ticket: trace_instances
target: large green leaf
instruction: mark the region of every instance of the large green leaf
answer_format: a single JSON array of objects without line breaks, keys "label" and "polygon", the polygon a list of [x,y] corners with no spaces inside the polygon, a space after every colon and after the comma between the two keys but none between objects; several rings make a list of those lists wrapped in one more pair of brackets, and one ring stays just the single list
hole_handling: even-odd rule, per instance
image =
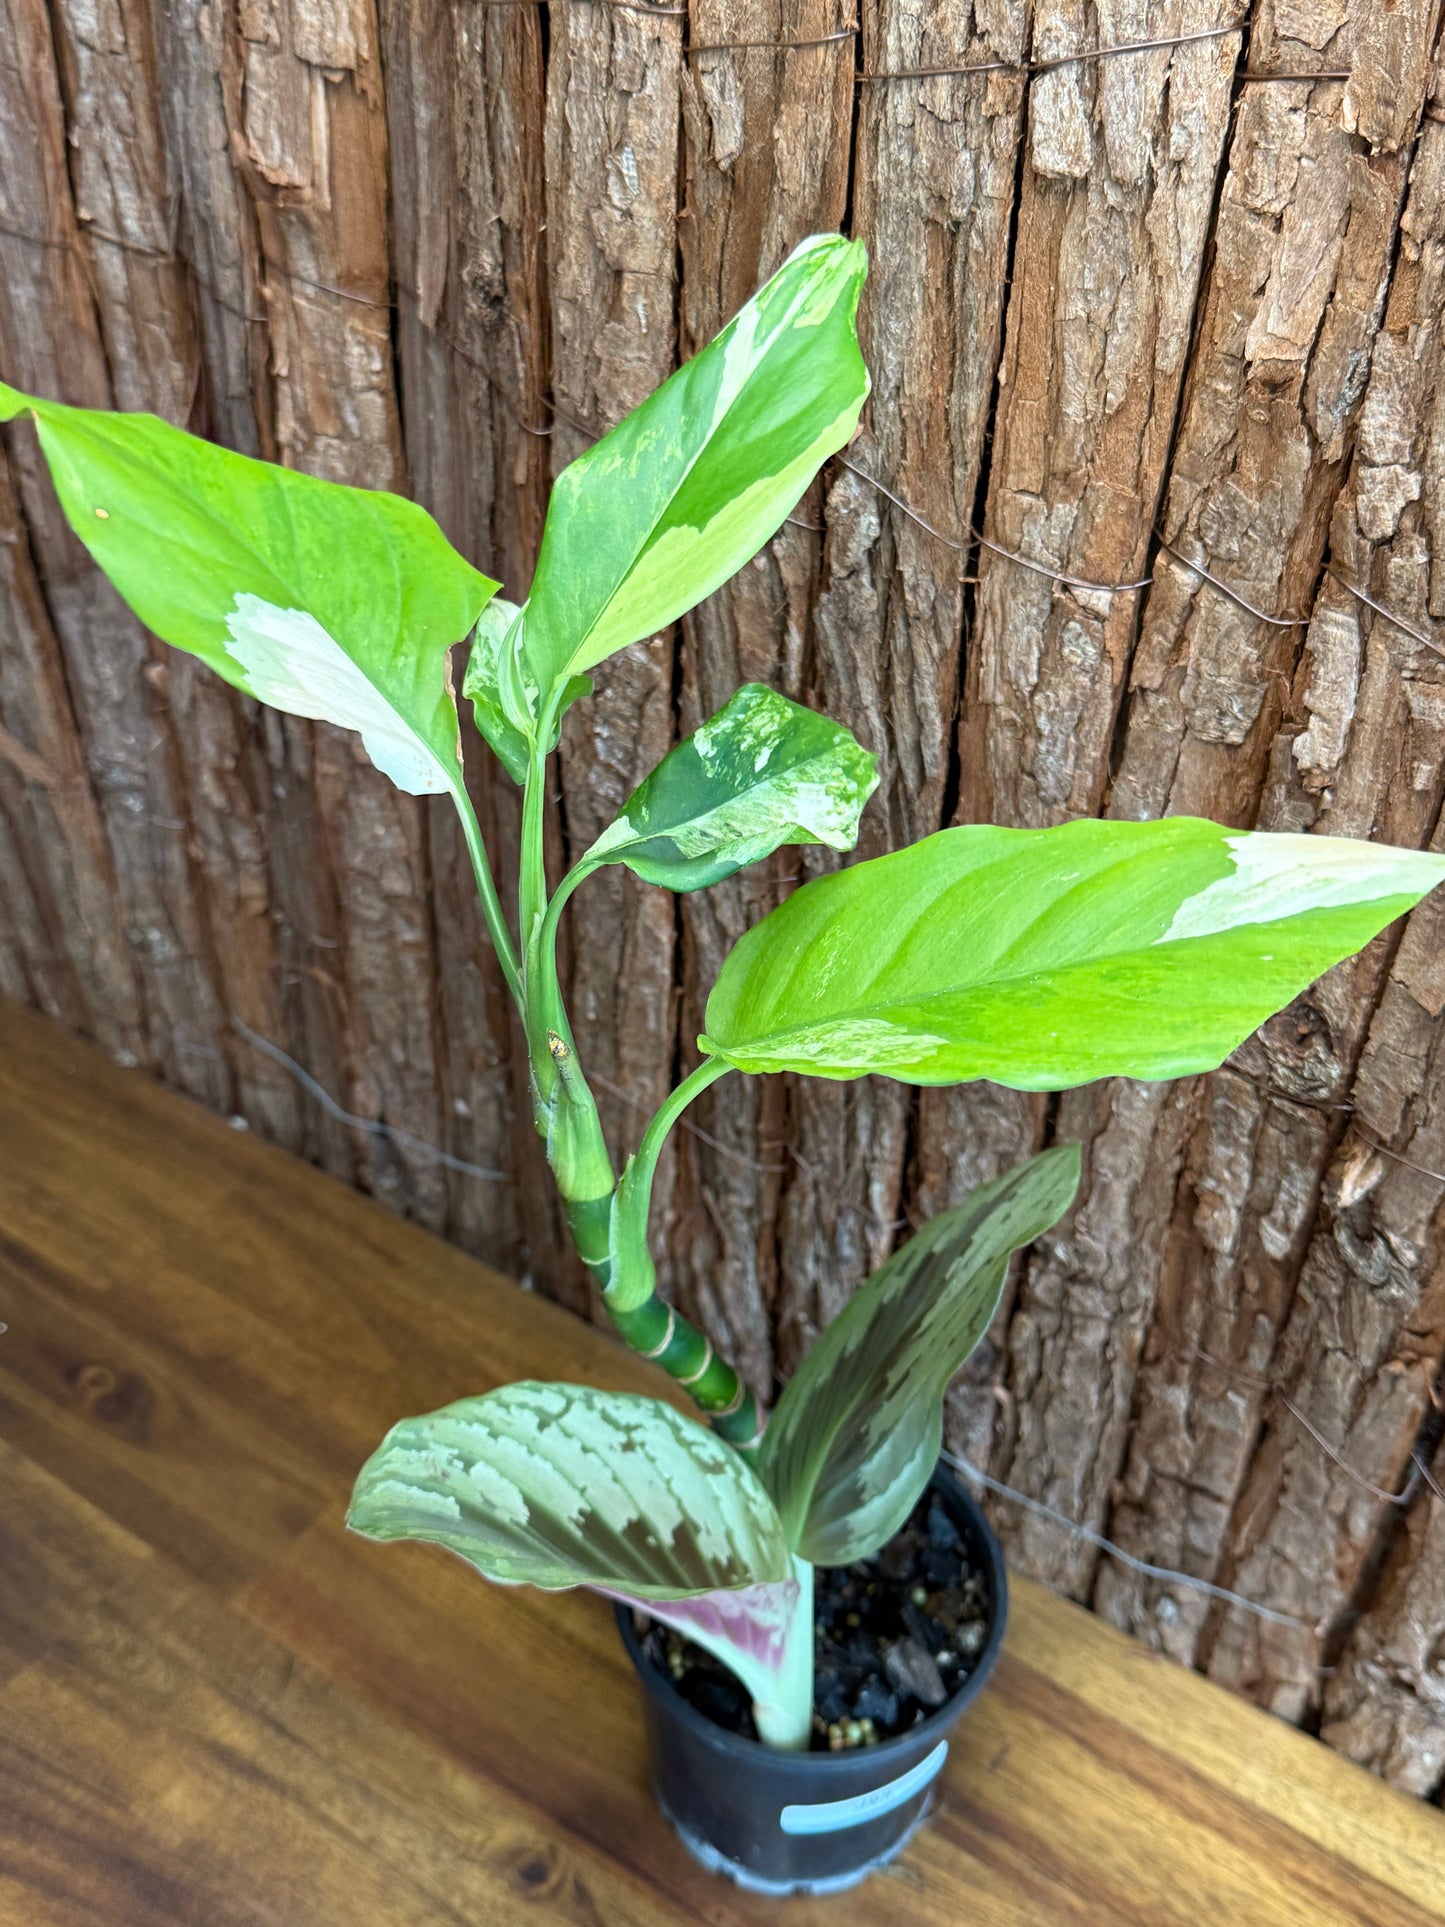
[{"label": "large green leaf", "polygon": [[779,1509],[790,1546],[813,1564],[842,1565],[876,1551],[901,1527],[933,1472],[942,1444],[942,1400],[947,1384],[984,1335],[995,1311],[1012,1254],[1051,1227],[1071,1204],[1080,1174],[1079,1148],[1071,1144],[1047,1151],[973,1193],[964,1204],[931,1220],[863,1285],[821,1337],[787,1386],[764,1436],[756,1466]]},{"label": "large green leaf", "polygon": [[461,784],[457,712],[448,677],[447,650],[470,629],[497,586],[455,553],[426,512],[395,495],[329,483],[217,448],[150,416],[81,409],[24,396],[0,383],[0,421],[31,413],[65,513],[79,537],[135,613],[160,639],[200,657],[232,684],[278,709],[359,731],[368,756],[401,788],[418,795]]},{"label": "large green leaf", "polygon": [[745,1460],[700,1424],[654,1398],[524,1380],[395,1425],[358,1476],[347,1520],[353,1529],[377,1540],[419,1539],[449,1547],[491,1579],[554,1590],[587,1585],[642,1600],[669,1600],[793,1579],[793,1570],[776,1509]]},{"label": "large green leaf", "polygon": [[878,782],[876,758],[839,725],[759,684],[742,687],[716,715],[670,752],[631,796],[623,811],[583,856],[586,867],[621,862],[646,880],[680,892],[703,888],[766,856],[781,845],[816,842],[844,851],[856,842],[860,814]]},{"label": "large green leaf", "polygon": [[571,676],[665,627],[725,581],[770,538],[798,502],[820,464],[850,439],[869,385],[853,325],[867,261],[861,244],[824,234],[805,241],[711,343],[559,476],[554,486],[526,616],[524,647],[543,699]]},{"label": "large green leaf", "polygon": [[1445,878],[1445,858],[1340,838],[1235,832],[1195,818],[1152,823],[1081,821],[1039,832],[963,826],[805,886],[745,935],[727,957],[708,1003],[702,1048],[749,1072],[789,1070],[836,1079],[878,1072],[923,1085],[987,1078],[1023,1090],[1058,1090],[1115,1074],[1156,1080],[1214,1068],[1247,1036],[1335,962],[1358,949]]}]

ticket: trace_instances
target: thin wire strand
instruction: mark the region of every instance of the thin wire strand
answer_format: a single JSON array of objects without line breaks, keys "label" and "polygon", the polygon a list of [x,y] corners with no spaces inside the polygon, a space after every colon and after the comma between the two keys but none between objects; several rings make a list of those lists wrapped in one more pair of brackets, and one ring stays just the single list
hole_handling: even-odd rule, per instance
[{"label": "thin wire strand", "polygon": [[864,71],[857,76],[858,84],[870,84],[878,82],[1005,72],[1024,77],[1053,71],[1063,67],[1219,39],[1241,31],[1242,21],[1228,25],[1169,37],[1113,44],[1040,58],[981,61],[941,67]]},{"label": "thin wire strand", "polygon": [[715,52],[756,49],[762,50],[791,51],[813,49],[853,40],[858,30],[855,24],[815,38],[792,40],[739,40],[689,45],[687,49],[689,56]]},{"label": "thin wire strand", "polygon": [[44,759],[0,725],[0,757],[10,762],[25,779],[44,789],[53,790],[58,787],[59,779]]},{"label": "thin wire strand", "polygon": [[1020,553],[1005,548],[976,531],[971,531],[974,540],[983,548],[1064,585],[1095,593],[1110,595],[1132,592],[1150,586],[1153,581],[1152,575],[1139,580],[1116,584],[1103,584],[1068,574]]},{"label": "thin wire strand", "polygon": [[1229,1376],[1252,1385],[1271,1394],[1333,1463],[1353,1481],[1380,1501],[1393,1507],[1405,1507],[1410,1504],[1418,1487],[1418,1459],[1412,1454],[1415,1468],[1401,1493],[1393,1493],[1379,1486],[1350,1464],[1275,1381],[1219,1358],[1202,1347],[1196,1347],[1193,1355]]},{"label": "thin wire strand", "polygon": [[277,1045],[250,1028],[236,1013],[231,1012],[230,1022],[239,1035],[255,1049],[283,1069],[336,1121],[369,1134],[386,1138],[403,1148],[435,1160],[449,1169],[490,1182],[507,1182],[509,1174],[463,1160],[399,1128],[349,1112],[302,1066]]},{"label": "thin wire strand", "polygon": [[[645,4],[645,0],[562,0],[562,4],[583,5],[599,5],[622,11],[663,18],[685,18],[690,10],[686,7],[664,7]],[[487,9],[503,9],[540,6],[545,0],[473,0],[474,4]]]},{"label": "thin wire strand", "polygon": [[1418,642],[1438,654],[1445,656],[1445,648],[1423,632],[1401,618],[1376,600],[1364,590],[1347,579],[1331,563],[1327,568],[1327,573],[1358,600]]},{"label": "thin wire strand", "polygon": [[1140,1559],[1090,1527],[1073,1520],[1055,1508],[984,1473],[962,1455],[946,1449],[941,1456],[958,1471],[996,1495],[1017,1504],[1059,1526],[1071,1536],[1088,1543],[1142,1576],[1194,1590],[1271,1622],[1298,1627],[1312,1624],[1299,1616],[1272,1608],[1202,1578]]},{"label": "thin wire strand", "polygon": [[1445,1174],[1420,1164],[1374,1139],[1357,1124],[1354,1126],[1356,1136],[1373,1150],[1391,1159],[1414,1172],[1445,1185]]},{"label": "thin wire strand", "polygon": [[1418,1485],[1418,1470],[1413,1470],[1402,1493],[1393,1493],[1377,1485],[1347,1461],[1294,1402],[1276,1386],[1272,1390],[1283,1407],[1309,1435],[1332,1462],[1353,1481],[1380,1501],[1393,1507],[1404,1508],[1410,1504]]},{"label": "thin wire strand", "polygon": [[838,464],[858,476],[893,503],[908,517],[932,536],[957,553],[967,554],[968,545],[938,529],[876,477],[839,453],[833,458]]},{"label": "thin wire strand", "polygon": [[[1242,31],[1243,20],[1222,26],[1173,36],[1118,43],[1037,58],[977,61],[939,67],[860,71],[853,78],[857,86],[931,78],[1006,73],[1025,79],[1075,65],[1164,50],[1225,38]],[[741,39],[689,45],[685,50],[689,57],[706,53],[758,50],[787,52],[814,49],[855,39],[859,31],[857,21],[844,28],[822,36],[799,39]],[[599,6],[659,19],[687,19],[690,8],[650,5],[644,0],[563,0],[563,4]],[[1239,77],[1244,83],[1347,81],[1353,76],[1345,70],[1268,73],[1245,71]],[[510,9],[540,6],[543,0],[473,0],[484,9]]]},{"label": "thin wire strand", "polygon": [[[970,529],[971,542],[1050,580],[1089,592],[1112,595],[1142,590],[1157,583],[1157,574],[1118,584],[1099,583],[1072,575],[1019,552],[1011,550]],[[1309,616],[1278,617],[1266,613],[1203,564],[1186,556],[1156,528],[1154,533],[1162,549],[1193,574],[1199,576],[1257,620],[1273,628],[1292,629],[1309,626]],[[957,554],[967,555],[970,545],[938,528],[878,478],[841,453],[832,459],[880,493],[918,526]],[[1445,657],[1445,647],[1394,613],[1330,565],[1326,571],[1350,593],[1422,645]],[[976,576],[964,576],[964,582],[977,582]]]},{"label": "thin wire strand", "polygon": [[1164,537],[1156,527],[1155,534],[1162,548],[1185,567],[1201,577],[1256,619],[1269,626],[1284,629],[1293,629],[1303,625],[1309,620],[1305,617],[1280,618],[1265,613],[1200,563],[1191,560]]}]

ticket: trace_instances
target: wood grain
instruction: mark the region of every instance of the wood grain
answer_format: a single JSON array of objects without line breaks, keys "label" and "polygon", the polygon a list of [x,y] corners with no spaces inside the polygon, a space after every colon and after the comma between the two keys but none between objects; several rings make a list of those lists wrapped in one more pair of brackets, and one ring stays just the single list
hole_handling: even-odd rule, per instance
[{"label": "wood grain", "polygon": [[[670,1835],[645,1793],[636,1688],[605,1608],[586,1597],[493,1589],[429,1548],[382,1548],[345,1535],[340,1520],[353,1468],[395,1416],[526,1373],[672,1390],[606,1338],[318,1173],[66,1037],[47,1020],[0,1005],[0,1470],[8,1497],[0,1537],[0,1918],[30,1927],[261,1927],[261,1922],[628,1926],[702,1920],[729,1927],[773,1918],[776,1910],[702,1874]],[[790,1918],[936,1924],[1252,1922],[1260,1927],[1420,1927],[1437,1920],[1442,1817],[1024,1581],[998,1676],[959,1731],[934,1820],[895,1868],[847,1902],[796,1902]]]}]

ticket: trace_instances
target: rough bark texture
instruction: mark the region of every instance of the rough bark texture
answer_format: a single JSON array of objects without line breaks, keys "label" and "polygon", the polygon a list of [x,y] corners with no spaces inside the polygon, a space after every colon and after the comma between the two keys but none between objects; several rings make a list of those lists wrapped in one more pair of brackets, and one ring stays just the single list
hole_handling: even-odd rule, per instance
[{"label": "rough bark texture", "polygon": [[1437,1451],[1433,1484],[1420,1480],[1419,1493],[1373,1604],[1357,1624],[1325,1690],[1323,1737],[1340,1751],[1376,1768],[1397,1785],[1425,1797],[1437,1794],[1445,1777],[1445,1670],[1442,1666],[1442,1643],[1445,1637],[1445,1508],[1440,1473],[1445,1471],[1445,1451]]},{"label": "rough bark texture", "polygon": [[[1155,0],[862,0],[694,0],[687,15],[602,5],[473,6],[467,0],[0,0],[0,373],[68,401],[151,409],[233,446],[338,479],[416,492],[465,554],[523,594],[556,470],[701,344],[806,232],[845,224],[871,247],[862,328],[875,386],[863,434],[758,558],[679,628],[618,657],[570,720],[548,835],[558,864],[589,843],[668,744],[753,678],[839,715],[882,759],[865,854],[957,822],[1200,811],[1234,823],[1441,845],[1445,774],[1445,103],[1434,87],[1440,0]],[[766,1390],[899,1234],[1051,1136],[1084,1140],[1086,1180],[1072,1217],[1027,1258],[993,1332],[949,1397],[953,1442],[994,1477],[1173,1576],[1150,1578],[1017,1499],[997,1509],[1016,1561],[1426,1797],[1445,1781],[1442,1592],[1441,1386],[1445,1354],[1443,912],[1433,904],[1304,996],[1214,1076],[1171,1087],[1100,1085],[1052,1104],[979,1085],[952,1093],[731,1078],[707,1095],[662,1171],[656,1225],[664,1282]],[[589,1288],[566,1253],[531,1123],[517,1044],[447,810],[397,795],[340,733],[267,716],[143,634],[88,565],[60,519],[28,429],[9,429],[0,470],[0,994],[26,1000],[581,1308]],[[574,1021],[619,1156],[690,1052],[720,958],[820,857],[798,849],[712,892],[675,900],[613,870],[589,885],[565,931]],[[517,793],[474,742],[475,796],[504,876],[517,846]],[[410,1138],[338,1122],[263,1045],[285,1050],[350,1111]],[[1187,44],[1021,71],[1014,63],[1193,33]],[[1201,1580],[1271,1609],[1268,1619],[1201,1589]]]}]

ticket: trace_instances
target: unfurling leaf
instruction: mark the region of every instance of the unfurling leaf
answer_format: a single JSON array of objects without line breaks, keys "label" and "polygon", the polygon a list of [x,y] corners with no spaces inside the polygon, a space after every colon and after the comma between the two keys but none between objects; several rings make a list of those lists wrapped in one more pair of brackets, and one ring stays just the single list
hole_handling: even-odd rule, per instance
[{"label": "unfurling leaf", "polygon": [[69,523],[138,618],[164,641],[198,656],[236,687],[281,710],[358,731],[371,761],[404,790],[420,795],[461,785],[457,712],[448,681],[447,650],[470,630],[497,586],[454,552],[428,514],[398,496],[325,482],[213,446],[150,416],[73,408],[22,395],[0,383],[0,422],[30,412]]},{"label": "unfurling leaf", "polygon": [[942,1400],[949,1381],[986,1332],[1001,1293],[1011,1255],[1051,1227],[1074,1199],[1080,1168],[1076,1144],[1047,1151],[972,1194],[965,1203],[932,1219],[867,1280],[824,1333],[786,1387],[763,1439],[756,1465],[779,1510],[789,1542],[799,1556],[820,1565],[845,1565],[877,1550],[903,1525],[934,1470],[942,1444]]},{"label": "unfurling leaf", "polygon": [[[472,702],[475,724],[516,784],[524,785],[539,717],[538,693],[522,648],[524,610],[499,596],[483,611],[473,641],[463,681],[463,694]],[[575,700],[591,692],[591,679],[580,675],[568,684],[545,752],[549,754],[556,746],[562,713]]]},{"label": "unfurling leaf", "polygon": [[360,1533],[381,1540],[418,1539],[446,1546],[491,1579],[554,1590],[586,1585],[640,1600],[666,1600],[789,1580],[794,1574],[776,1508],[744,1459],[698,1423],[656,1399],[565,1384],[522,1381],[397,1424],[363,1467],[355,1486],[347,1522]]},{"label": "unfurling leaf", "polygon": [[619,861],[646,880],[680,892],[705,887],[766,856],[783,844],[820,843],[845,851],[856,842],[860,814],[878,782],[876,758],[839,725],[759,684],[742,687],[716,715],[670,752],[631,796],[622,813],[583,856],[586,867]]},{"label": "unfurling leaf", "polygon": [[462,686],[464,696],[471,701],[477,728],[517,785],[524,784],[527,775],[530,739],[535,729],[535,707],[527,703],[518,661],[521,609],[497,595],[482,613],[474,634]]},{"label": "unfurling leaf", "polygon": [[855,315],[867,263],[862,245],[822,234],[805,241],[708,346],[559,476],[552,491],[538,564],[526,612],[524,649],[544,701],[572,676],[667,626],[729,578],[776,532],[826,458],[850,440],[869,386],[856,338]]},{"label": "unfurling leaf", "polygon": [[1210,1069],[1324,971],[1358,949],[1445,878],[1442,857],[1345,839],[1232,831],[1203,820],[1179,817],[1151,823],[1080,821],[1043,831],[964,826],[806,885],[746,934],[726,959],[707,1005],[703,1049],[746,1071],[791,1070],[835,1079],[879,1072],[922,1085],[988,1079],[1022,1090],[1058,1090],[1112,1075],[1159,1080]]}]

